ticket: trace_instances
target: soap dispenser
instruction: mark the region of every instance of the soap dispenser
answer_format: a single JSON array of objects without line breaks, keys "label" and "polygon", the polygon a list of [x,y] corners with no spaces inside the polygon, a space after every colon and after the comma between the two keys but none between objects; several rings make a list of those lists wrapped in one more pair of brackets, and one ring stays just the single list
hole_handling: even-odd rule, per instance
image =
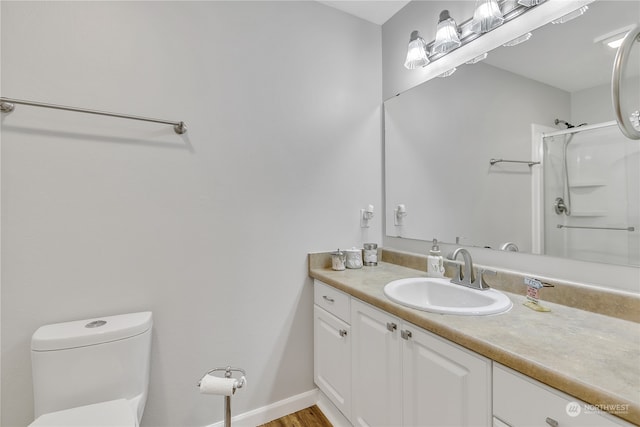
[{"label": "soap dispenser", "polygon": [[432,247],[427,258],[427,276],[440,278],[444,277],[444,262],[440,252],[437,239],[433,239]]}]

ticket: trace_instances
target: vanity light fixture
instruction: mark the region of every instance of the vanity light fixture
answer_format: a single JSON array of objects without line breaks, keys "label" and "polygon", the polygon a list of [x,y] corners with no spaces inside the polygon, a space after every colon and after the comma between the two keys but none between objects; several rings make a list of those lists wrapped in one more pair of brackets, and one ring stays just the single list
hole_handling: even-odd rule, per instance
[{"label": "vanity light fixture", "polygon": [[474,33],[479,34],[488,32],[503,24],[504,18],[499,6],[497,0],[477,0],[474,15],[472,22],[471,29]]},{"label": "vanity light fixture", "polygon": [[420,35],[418,31],[413,31],[410,37],[410,41],[408,47],[406,59],[404,65],[408,69],[414,69],[426,66],[429,62],[427,55],[427,46],[424,40]]},{"label": "vanity light fixture", "polygon": [[[445,56],[452,51],[471,42],[504,22],[508,22],[533,9],[539,4],[547,0],[476,0],[476,9],[473,17],[457,25],[446,9],[440,13],[435,40],[426,44],[416,29],[411,34],[406,59],[404,65],[407,69],[413,69],[425,66]],[[514,45],[527,39],[532,36],[528,33],[504,45]],[[471,59],[467,64],[476,63],[486,58],[486,53]],[[439,75],[439,77],[445,77],[455,73],[455,67]]]},{"label": "vanity light fixture", "polygon": [[512,47],[522,43],[528,40],[532,37],[532,34],[533,33],[529,32],[508,42],[503,44],[503,46],[508,47]]},{"label": "vanity light fixture", "polygon": [[585,5],[557,19],[552,21],[552,24],[563,24],[572,20],[582,15],[588,10],[588,7],[589,6]]},{"label": "vanity light fixture", "polygon": [[443,10],[440,14],[437,26],[435,40],[432,49],[432,54],[445,54],[457,48],[462,44],[459,37],[459,31],[455,21],[450,15],[448,10]]}]

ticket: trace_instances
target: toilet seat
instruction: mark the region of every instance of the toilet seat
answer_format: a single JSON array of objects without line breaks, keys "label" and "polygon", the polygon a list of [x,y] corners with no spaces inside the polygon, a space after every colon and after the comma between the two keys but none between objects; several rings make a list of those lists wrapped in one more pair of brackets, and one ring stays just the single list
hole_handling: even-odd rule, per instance
[{"label": "toilet seat", "polygon": [[28,426],[31,427],[133,427],[138,427],[138,421],[129,401],[122,399],[118,399],[54,412],[43,414]]}]

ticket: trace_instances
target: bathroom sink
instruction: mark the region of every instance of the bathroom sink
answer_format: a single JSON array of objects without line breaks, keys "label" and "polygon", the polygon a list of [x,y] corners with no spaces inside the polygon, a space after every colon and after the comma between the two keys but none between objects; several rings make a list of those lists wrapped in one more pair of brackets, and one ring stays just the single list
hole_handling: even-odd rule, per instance
[{"label": "bathroom sink", "polygon": [[401,279],[390,282],[384,287],[384,293],[390,300],[405,306],[434,313],[478,316],[502,313],[508,311],[512,306],[511,300],[504,294],[494,289],[482,290],[477,290],[460,285],[451,283],[449,278],[426,278],[413,278]]}]

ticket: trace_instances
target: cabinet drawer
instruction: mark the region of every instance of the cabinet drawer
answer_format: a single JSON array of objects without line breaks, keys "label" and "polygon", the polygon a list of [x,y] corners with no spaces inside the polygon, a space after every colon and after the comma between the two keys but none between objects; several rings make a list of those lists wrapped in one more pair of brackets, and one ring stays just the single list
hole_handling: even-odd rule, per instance
[{"label": "cabinet drawer", "polygon": [[586,427],[590,426],[605,427],[617,427],[630,425],[628,423],[609,414],[605,414],[579,400],[522,375],[500,365],[494,363],[493,376],[494,397],[493,404],[493,412],[495,417],[512,427],[531,426]]},{"label": "cabinet drawer", "polygon": [[350,296],[347,294],[321,282],[315,279],[314,284],[314,303],[346,322],[350,324]]}]

